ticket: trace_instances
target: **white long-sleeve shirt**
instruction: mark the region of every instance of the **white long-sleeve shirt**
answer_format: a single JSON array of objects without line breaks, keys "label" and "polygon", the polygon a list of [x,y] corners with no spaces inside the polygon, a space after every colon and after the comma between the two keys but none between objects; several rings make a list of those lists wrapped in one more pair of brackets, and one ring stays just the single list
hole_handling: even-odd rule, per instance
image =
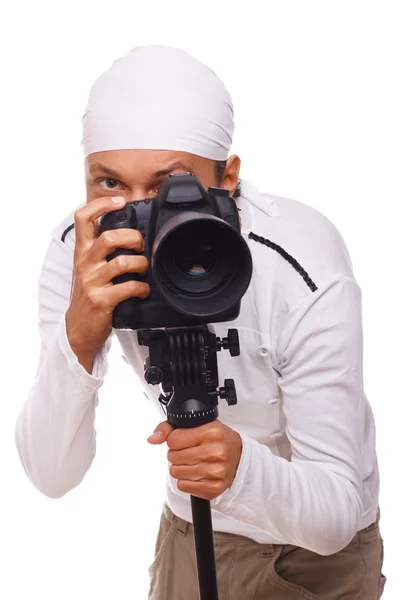
[{"label": "white long-sleeve shirt", "polygon": [[[233,358],[225,351],[218,353],[219,381],[234,377],[239,404],[230,407],[221,399],[218,419],[241,434],[243,445],[241,458],[233,485],[211,503],[214,530],[230,532],[248,537],[260,543],[291,543],[325,555],[344,548],[356,532],[374,521],[378,510],[379,476],[375,445],[375,427],[373,415],[363,387],[363,345],[361,291],[355,279],[346,245],[334,225],[318,211],[297,201],[262,193],[244,180],[238,206],[241,210],[242,232],[251,250],[253,261],[253,277],[249,288],[242,300],[240,316],[233,322],[213,324],[217,336],[225,337],[229,326],[239,329],[241,356]],[[39,325],[41,348],[36,378],[16,423],[16,442],[21,461],[30,480],[45,496],[59,498],[78,485],[91,465],[96,452],[95,411],[98,401],[98,393],[108,370],[107,354],[116,335],[127,361],[137,373],[162,420],[166,418],[158,401],[159,389],[143,382],[143,365],[149,349],[138,345],[136,331],[114,329],[104,346],[95,353],[92,375],[88,373],[71,350],[66,333],[65,316],[70,297],[75,230],[71,229],[62,242],[61,235],[74,221],[74,213],[81,203],[54,229],[39,278]],[[169,464],[166,460],[166,500],[174,514],[192,522],[190,495],[177,490],[177,481],[169,475]],[[279,248],[251,239],[250,232],[269,240]]]}]

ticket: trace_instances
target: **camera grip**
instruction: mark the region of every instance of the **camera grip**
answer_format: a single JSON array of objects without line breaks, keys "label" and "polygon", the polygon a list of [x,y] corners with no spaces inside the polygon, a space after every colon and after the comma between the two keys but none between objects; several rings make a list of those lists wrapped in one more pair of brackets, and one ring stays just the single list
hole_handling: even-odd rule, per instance
[{"label": "camera grip", "polygon": [[[127,273],[123,273],[112,278],[112,282],[115,284],[122,283],[128,281],[140,279],[140,277],[134,273],[131,272]],[[106,256],[106,259],[108,262],[120,255],[141,255],[132,249],[122,248],[118,248],[112,253]]]},{"label": "camera grip", "polygon": [[[132,327],[128,323],[132,323],[133,315],[137,314],[139,305],[140,299],[136,297],[132,297],[124,300],[116,305],[113,312],[112,327],[120,329],[129,329]],[[112,282],[115,284],[141,279],[140,275],[130,272],[128,273],[123,273],[112,278]],[[124,254],[125,255],[140,255],[134,249],[119,248],[105,258],[108,262],[116,257],[116,256]]]}]

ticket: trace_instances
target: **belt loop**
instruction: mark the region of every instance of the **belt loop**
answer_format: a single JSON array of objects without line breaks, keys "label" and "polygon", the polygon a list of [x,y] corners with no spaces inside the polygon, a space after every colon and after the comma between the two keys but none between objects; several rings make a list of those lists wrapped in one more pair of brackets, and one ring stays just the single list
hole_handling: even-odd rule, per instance
[{"label": "belt loop", "polygon": [[275,545],[273,544],[260,544],[260,552],[262,556],[274,556],[275,554]]},{"label": "belt loop", "polygon": [[185,536],[187,532],[189,524],[187,521],[179,517],[175,516],[177,524],[176,529],[177,532]]},{"label": "belt loop", "polygon": [[171,510],[165,501],[163,507],[164,514],[168,520],[172,523],[172,522],[176,522],[176,530],[182,535],[186,535],[188,527],[190,523],[181,518],[174,514],[172,510]]}]

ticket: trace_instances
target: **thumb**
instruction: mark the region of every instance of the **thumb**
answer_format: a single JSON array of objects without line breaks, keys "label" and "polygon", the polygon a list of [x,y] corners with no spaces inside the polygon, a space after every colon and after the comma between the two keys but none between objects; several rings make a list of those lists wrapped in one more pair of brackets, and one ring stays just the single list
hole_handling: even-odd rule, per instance
[{"label": "thumb", "polygon": [[168,423],[168,421],[164,421],[159,424],[151,435],[147,439],[148,442],[152,444],[158,444],[163,443],[174,428],[173,426]]}]

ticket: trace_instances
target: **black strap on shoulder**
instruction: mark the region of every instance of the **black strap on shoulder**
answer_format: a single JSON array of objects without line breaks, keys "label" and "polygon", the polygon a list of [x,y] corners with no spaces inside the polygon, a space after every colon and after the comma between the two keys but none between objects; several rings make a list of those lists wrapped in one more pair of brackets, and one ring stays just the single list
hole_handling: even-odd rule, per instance
[{"label": "black strap on shoulder", "polygon": [[276,251],[286,260],[287,260],[302,277],[313,293],[318,289],[314,282],[311,279],[308,274],[294,258],[286,252],[283,248],[271,241],[251,232],[250,232],[248,237],[253,240],[259,242]]},{"label": "black strap on shoulder", "polygon": [[64,231],[61,237],[61,241],[65,243],[65,238],[69,231],[74,228],[75,224],[71,224],[73,225],[68,226]]}]

